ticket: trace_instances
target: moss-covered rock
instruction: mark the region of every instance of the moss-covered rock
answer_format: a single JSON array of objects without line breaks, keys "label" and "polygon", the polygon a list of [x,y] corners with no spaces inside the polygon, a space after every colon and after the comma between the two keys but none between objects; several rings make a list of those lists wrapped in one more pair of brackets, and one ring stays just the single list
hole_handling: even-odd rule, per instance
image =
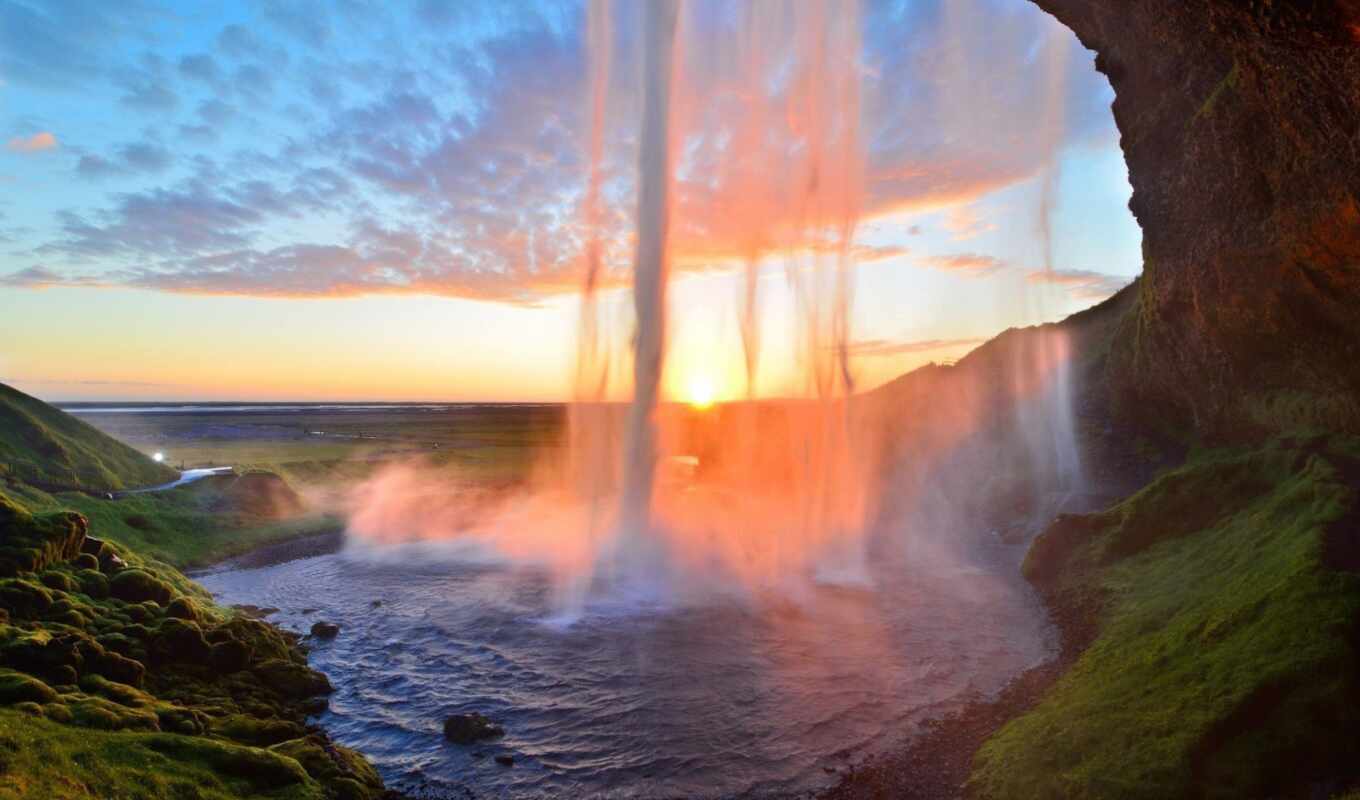
[{"label": "moss-covered rock", "polygon": [[[359,755],[334,747],[321,735],[318,753],[336,760],[321,779],[311,777],[294,758],[265,748],[306,737],[305,718],[324,706],[329,680],[308,668],[296,636],[215,607],[207,593],[173,569],[145,559],[115,543],[86,537],[84,519],[72,514],[35,517],[11,504],[0,510],[8,527],[0,528],[0,548],[14,543],[15,523],[24,537],[37,531],[54,536],[50,542],[29,541],[0,568],[0,796],[11,788],[5,776],[21,773],[24,789],[17,796],[66,797],[72,786],[88,786],[102,797],[327,800],[374,797],[375,774]],[[23,750],[7,749],[11,731],[25,730]],[[11,753],[23,754],[21,767],[12,764]]]},{"label": "moss-covered rock", "polygon": [[10,578],[0,580],[0,603],[12,617],[22,619],[33,619],[39,617],[52,607],[53,597],[50,590],[36,583],[24,579]]},{"label": "moss-covered rock", "polygon": [[73,559],[80,553],[88,525],[84,517],[71,511],[34,515],[0,492],[0,575],[12,576],[25,572],[39,572],[53,565]]},{"label": "moss-covered rock", "polygon": [[293,786],[306,785],[309,776],[296,760],[279,753],[213,739],[163,735],[146,740],[147,747],[157,752],[182,758],[206,762],[226,775],[248,779],[257,789],[275,790]]},{"label": "moss-covered rock", "polygon": [[79,685],[80,689],[91,695],[99,695],[125,706],[139,708],[148,708],[155,705],[155,699],[150,695],[133,686],[110,680],[100,675],[90,674],[80,680]]},{"label": "moss-covered rock", "polygon": [[270,748],[274,752],[290,757],[300,763],[310,776],[323,784],[337,797],[346,800],[366,800],[380,796],[383,791],[382,781],[371,765],[353,751],[318,737],[304,737],[277,744]]},{"label": "moss-covered rock", "polygon": [[48,588],[67,593],[72,593],[80,590],[79,583],[70,575],[64,572],[55,570],[49,570],[42,573],[39,577],[41,583]]},{"label": "moss-covered rock", "polygon": [[72,723],[79,726],[104,730],[127,730],[160,731],[159,719],[152,709],[141,707],[129,707],[103,697],[81,694],[73,697],[66,704],[72,715]]},{"label": "moss-covered rock", "polygon": [[207,664],[211,651],[210,646],[204,637],[201,629],[196,623],[174,618],[170,618],[163,621],[149,643],[147,649],[150,660],[159,663]]},{"label": "moss-covered rock", "polygon": [[97,570],[97,561],[94,568],[82,568],[77,571],[74,576],[79,583],[81,592],[96,600],[108,599],[110,590],[108,578]]},{"label": "moss-covered rock", "polygon": [[242,714],[234,714],[211,721],[209,729],[213,734],[236,741],[257,746],[267,746],[303,736],[305,732],[302,725],[292,721],[275,718],[260,718]]},{"label": "moss-covered rock", "polygon": [[119,571],[110,579],[110,593],[112,597],[131,603],[151,601],[160,606],[168,605],[175,594],[168,584],[145,570],[132,568]]},{"label": "moss-covered rock", "polygon": [[137,653],[131,649],[128,654],[105,650],[97,658],[93,659],[89,667],[90,671],[114,681],[136,687],[141,687],[144,683],[146,670],[142,662],[133,656]]},{"label": "moss-covered rock", "polygon": [[220,674],[230,674],[238,672],[247,668],[253,659],[253,652],[250,646],[243,642],[235,640],[226,640],[212,645],[209,661],[212,670]]},{"label": "moss-covered rock", "polygon": [[50,686],[28,675],[8,669],[0,669],[0,704],[9,705],[17,703],[28,702],[41,704],[55,701],[58,695]]},{"label": "moss-covered rock", "polygon": [[189,597],[178,597],[171,601],[166,607],[164,612],[167,617],[196,622],[201,619],[201,614],[197,606]]},{"label": "moss-covered rock", "polygon": [[254,665],[252,671],[263,686],[287,699],[302,699],[330,693],[334,690],[325,675],[293,661],[286,661],[279,659],[269,659]]}]

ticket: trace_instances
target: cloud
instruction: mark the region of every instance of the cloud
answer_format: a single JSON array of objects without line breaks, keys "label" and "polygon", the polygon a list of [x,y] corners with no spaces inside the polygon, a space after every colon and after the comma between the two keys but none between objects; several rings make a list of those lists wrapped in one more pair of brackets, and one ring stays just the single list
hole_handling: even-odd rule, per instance
[{"label": "cloud", "polygon": [[966,241],[982,234],[996,229],[997,225],[985,221],[978,216],[977,211],[972,205],[955,207],[947,215],[944,222],[944,228],[951,233],[953,241]]},{"label": "cloud", "polygon": [[0,0],[0,72],[6,81],[26,86],[47,89],[86,88],[91,79],[97,77],[106,66],[104,58],[124,45],[124,39],[159,12],[141,0],[129,0],[117,3],[90,3],[77,0],[52,0],[40,3]]},{"label": "cloud", "polygon": [[91,179],[138,174],[158,173],[168,169],[174,159],[169,150],[158,144],[149,142],[127,143],[118,148],[115,156],[111,158],[87,154],[80,157],[76,169],[81,177]]},{"label": "cloud", "polygon": [[944,271],[957,272],[976,277],[994,274],[1008,266],[1007,262],[994,256],[971,253],[919,257],[918,261],[926,266]]},{"label": "cloud", "polygon": [[67,274],[59,273],[40,265],[30,267],[4,275],[0,275],[0,286],[9,288],[40,289],[58,286],[94,286],[103,285],[93,277],[73,277]]},{"label": "cloud", "polygon": [[172,111],[179,106],[179,96],[173,89],[173,76],[164,58],[153,52],[145,52],[136,64],[124,66],[113,74],[113,83],[124,91],[120,101],[125,105],[139,111],[160,114]]},{"label": "cloud", "polygon": [[[420,292],[528,303],[576,288],[586,231],[582,222],[588,128],[583,14],[581,8],[427,3],[404,15],[372,5],[274,4],[246,23],[239,19],[170,42],[137,15],[113,27],[141,33],[134,47],[105,45],[89,30],[72,59],[87,59],[79,86],[102,88],[119,115],[143,120],[147,142],[100,141],[78,159],[74,178],[139,177],[135,192],[74,193],[83,204],[65,207],[27,249],[50,275],[27,277],[30,283],[97,267],[102,282],[167,291],[323,297],[369,293]],[[987,228],[968,205],[979,197],[1037,174],[1052,148],[1042,124],[1050,104],[1035,63],[1035,43],[1053,22],[1036,9],[993,9],[989,0],[958,0],[985,6],[1005,25],[950,25],[949,13],[894,17],[911,4],[866,4],[864,214],[868,219],[901,211],[951,209],[946,221],[961,240]],[[636,156],[636,12],[622,4],[609,102],[602,229],[611,285],[625,278],[630,259]],[[677,268],[705,268],[750,246],[750,194],[723,185],[732,176],[695,168],[677,186]],[[971,275],[990,275],[1006,266],[999,258],[969,254],[918,256],[899,246],[858,246],[854,254],[862,264],[914,255],[923,266]],[[44,5],[32,31],[73,43],[59,23],[84,26],[76,6]],[[696,167],[723,162],[724,134],[709,130],[686,151]],[[1086,135],[1088,98],[1068,105],[1068,138]],[[714,58],[687,65],[706,78],[739,61]],[[767,250],[794,220],[788,211],[762,232]],[[742,103],[738,93],[692,96],[690,106]],[[1073,84],[1066,94],[1086,98],[1094,84]],[[182,52],[181,41],[211,42],[200,52]],[[704,24],[729,25],[731,15],[719,14]],[[961,97],[974,109],[964,116],[955,109]]]},{"label": "cloud", "polygon": [[1037,283],[1047,283],[1066,287],[1073,298],[1084,300],[1103,300],[1113,295],[1132,282],[1133,278],[1086,270],[1058,270],[1038,270],[1030,272],[1027,276],[1027,280]]},{"label": "cloud", "polygon": [[851,253],[856,262],[860,264],[868,264],[891,260],[907,256],[912,252],[908,247],[894,245],[858,245],[853,248]]},{"label": "cloud", "polygon": [[56,137],[52,132],[40,132],[28,137],[14,137],[7,142],[7,149],[12,152],[23,153],[34,153],[54,149],[60,146]]},{"label": "cloud", "polygon": [[178,62],[178,72],[188,78],[199,81],[209,86],[216,86],[222,78],[216,63],[210,54],[199,53],[201,54],[184,55]]},{"label": "cloud", "polygon": [[927,353],[977,345],[987,340],[983,338],[961,338],[959,339],[935,339],[908,341],[898,341],[883,339],[860,340],[849,344],[849,354],[857,357],[884,357]]}]

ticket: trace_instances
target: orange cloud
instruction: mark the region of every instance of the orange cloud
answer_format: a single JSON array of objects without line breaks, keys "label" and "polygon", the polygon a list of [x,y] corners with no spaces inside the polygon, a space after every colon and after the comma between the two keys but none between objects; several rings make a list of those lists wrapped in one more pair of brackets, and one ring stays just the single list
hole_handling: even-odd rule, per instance
[{"label": "orange cloud", "polygon": [[1006,266],[1006,262],[993,256],[968,253],[961,254],[924,257],[920,259],[922,263],[930,267],[946,271],[960,272],[971,276],[981,276],[993,274]]},{"label": "orange cloud", "polygon": [[58,142],[54,134],[50,132],[40,132],[28,137],[14,137],[7,142],[7,149],[13,152],[22,153],[40,152],[58,147]]}]

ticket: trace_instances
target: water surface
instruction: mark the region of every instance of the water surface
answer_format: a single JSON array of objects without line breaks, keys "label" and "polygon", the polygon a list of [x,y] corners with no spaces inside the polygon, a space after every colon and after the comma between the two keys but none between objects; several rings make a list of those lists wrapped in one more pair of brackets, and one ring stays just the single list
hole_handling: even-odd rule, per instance
[{"label": "water surface", "polygon": [[[990,693],[1049,653],[1053,639],[1030,593],[1015,576],[1018,550],[996,544],[974,555],[972,566],[944,568],[908,559],[878,559],[872,588],[812,586],[756,597],[713,598],[683,607],[632,598],[600,598],[570,625],[555,618],[545,576],[526,567],[451,562],[436,551],[412,545],[389,549],[380,560],[354,550],[198,578],[223,603],[248,603],[282,609],[272,621],[303,632],[318,618],[344,626],[337,640],[313,643],[312,664],[329,675],[337,690],[319,721],[341,743],[360,749],[376,763],[390,784],[479,797],[669,797],[790,796],[829,786],[848,766],[902,742],[924,718],[948,712],[970,692]],[[505,738],[469,748],[442,739],[442,722],[449,714],[479,711],[505,725]],[[495,763],[497,754],[513,755],[513,768]]]}]

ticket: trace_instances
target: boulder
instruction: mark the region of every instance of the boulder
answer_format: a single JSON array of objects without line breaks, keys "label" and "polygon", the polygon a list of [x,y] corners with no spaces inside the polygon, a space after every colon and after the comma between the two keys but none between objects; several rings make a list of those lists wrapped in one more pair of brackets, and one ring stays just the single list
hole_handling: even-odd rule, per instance
[{"label": "boulder", "polygon": [[188,597],[179,597],[171,601],[165,610],[165,615],[171,618],[175,618],[188,621],[199,621],[200,615],[197,606]]},{"label": "boulder", "polygon": [[207,664],[211,654],[211,648],[198,625],[192,622],[174,618],[168,618],[160,625],[159,629],[153,636],[147,648],[148,655],[153,661],[161,663],[174,663]]},{"label": "boulder", "polygon": [[473,712],[468,714],[458,714],[447,718],[444,724],[444,732],[445,738],[457,744],[471,744],[476,742],[500,737],[504,735],[504,729],[478,712]]},{"label": "boulder", "polygon": [[97,600],[109,598],[109,579],[97,570],[97,561],[95,568],[81,568],[74,575],[80,586],[80,591],[92,598]]},{"label": "boulder", "polygon": [[253,654],[249,644],[235,640],[229,639],[212,645],[209,662],[213,671],[222,674],[231,674],[242,670],[249,666]]},{"label": "boulder", "polygon": [[310,631],[312,636],[321,639],[331,639],[336,637],[340,631],[340,626],[334,623],[323,621],[318,621],[312,625]]},{"label": "boulder", "polygon": [[67,593],[71,593],[79,591],[79,583],[66,573],[54,570],[50,570],[42,573],[39,577],[42,584],[48,588],[53,590]]},{"label": "boulder", "polygon": [[267,659],[254,666],[252,671],[262,684],[285,698],[294,699],[302,699],[332,692],[333,688],[325,675],[295,662],[278,659]]},{"label": "boulder", "polygon": [[115,574],[110,581],[110,594],[115,598],[131,603],[146,601],[152,601],[161,606],[167,605],[173,596],[173,591],[169,585],[145,570],[137,569],[123,569]]},{"label": "boulder", "polygon": [[78,555],[85,540],[88,524],[84,517],[74,512],[61,512],[33,515],[5,496],[0,496],[0,575],[12,576],[26,572],[39,572],[52,565],[68,561]]},{"label": "boulder", "polygon": [[0,583],[0,606],[6,609],[13,617],[23,619],[34,619],[47,612],[53,604],[52,592],[42,586],[27,580],[19,579],[2,579]]},{"label": "boulder", "polygon": [[43,682],[22,673],[0,668],[0,704],[9,705],[24,702],[29,702],[43,704],[55,701],[58,696],[54,690]]},{"label": "boulder", "polygon": [[115,682],[139,688],[143,686],[145,675],[145,668],[141,662],[116,652],[106,650],[96,658],[90,666],[91,671]]}]

